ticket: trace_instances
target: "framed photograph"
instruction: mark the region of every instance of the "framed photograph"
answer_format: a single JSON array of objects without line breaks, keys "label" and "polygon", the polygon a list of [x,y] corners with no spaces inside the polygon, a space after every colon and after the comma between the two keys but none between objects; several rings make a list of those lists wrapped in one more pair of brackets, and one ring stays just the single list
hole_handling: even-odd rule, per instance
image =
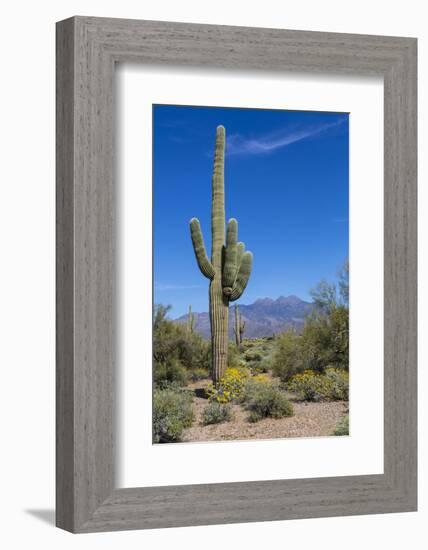
[{"label": "framed photograph", "polygon": [[57,23],[57,526],[74,533],[413,511],[417,508],[416,264],[416,39],[129,20],[76,17]]}]

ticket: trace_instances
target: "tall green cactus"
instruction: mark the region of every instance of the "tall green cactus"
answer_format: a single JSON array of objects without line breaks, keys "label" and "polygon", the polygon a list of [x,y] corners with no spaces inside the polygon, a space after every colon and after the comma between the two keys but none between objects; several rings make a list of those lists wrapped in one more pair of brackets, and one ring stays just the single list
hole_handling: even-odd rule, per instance
[{"label": "tall green cactus", "polygon": [[212,350],[212,376],[214,384],[217,385],[227,366],[228,346],[228,325],[229,303],[240,298],[247,285],[251,272],[253,257],[251,252],[246,252],[244,243],[237,241],[238,231],[238,222],[233,218],[228,221],[226,232],[225,221],[224,176],[225,130],[224,126],[218,126],[216,132],[216,138],[213,175],[212,180],[212,242],[211,261],[208,259],[199,220],[195,218],[190,219],[191,237],[196,258],[199,268],[203,275],[210,279],[209,292],[209,302]]},{"label": "tall green cactus", "polygon": [[238,305],[235,305],[235,317],[234,330],[236,346],[238,347],[242,344],[245,327],[246,324],[239,312],[238,307]]}]

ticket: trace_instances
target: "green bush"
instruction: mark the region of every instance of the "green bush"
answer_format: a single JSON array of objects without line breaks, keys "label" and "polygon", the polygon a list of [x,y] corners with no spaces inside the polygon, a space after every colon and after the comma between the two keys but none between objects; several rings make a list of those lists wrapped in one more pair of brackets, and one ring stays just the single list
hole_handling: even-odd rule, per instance
[{"label": "green bush", "polygon": [[292,331],[285,332],[274,339],[273,373],[286,383],[296,374],[308,370],[323,373],[329,367],[348,370],[349,366],[349,320],[348,297],[348,264],[346,261],[340,272],[337,284],[331,284],[324,280],[319,283],[311,292],[313,303],[312,311],[307,315],[300,335]]},{"label": "green bush", "polygon": [[170,383],[175,383],[180,386],[184,386],[188,383],[189,377],[188,371],[183,367],[178,359],[173,359],[167,363],[163,363],[155,362],[153,373],[154,383],[161,388],[165,387]]},{"label": "green bush", "polygon": [[334,432],[333,435],[338,436],[350,435],[349,434],[349,415],[345,415],[338,423]]},{"label": "green bush", "polygon": [[155,389],[153,397],[153,443],[167,443],[180,441],[181,436],[184,429],[191,426],[193,420],[192,401],[192,395],[187,392],[178,392],[171,389],[160,390]]},{"label": "green bush", "polygon": [[189,370],[190,379],[194,382],[208,378],[210,377],[209,372],[205,369],[200,368],[196,368],[190,371]]},{"label": "green bush", "polygon": [[323,384],[323,378],[319,373],[315,373],[312,371],[308,370],[293,376],[287,385],[287,389],[297,395],[298,399],[305,401],[319,401],[323,399],[324,395],[322,386]]},{"label": "green bush", "polygon": [[160,384],[158,385],[154,385],[154,389],[159,390],[170,390],[176,393],[186,393],[193,397],[194,393],[191,389],[188,389],[182,385],[182,384],[175,381],[172,381],[162,380]]},{"label": "green bush", "polygon": [[244,353],[244,357],[245,361],[250,362],[258,362],[262,360],[262,357],[261,352],[255,349],[249,349]]},{"label": "green bush", "polygon": [[349,312],[347,308],[343,306],[338,306],[331,311],[329,320],[332,333],[332,351],[330,359],[330,364],[337,368],[345,369],[349,369]]},{"label": "green bush", "polygon": [[322,372],[329,366],[344,369],[349,369],[349,263],[347,259],[337,273],[337,283],[330,283],[325,280],[320,281],[310,292],[315,308],[307,318],[302,333],[302,339],[305,352],[305,369],[310,369]]},{"label": "green bush", "polygon": [[294,332],[290,331],[286,331],[277,337],[275,341],[275,346],[272,361],[272,371],[274,375],[279,377],[282,382],[286,382],[295,374],[304,370],[303,354],[302,341],[301,337]]},{"label": "green bush", "polygon": [[287,398],[284,392],[281,391],[275,383],[268,381],[261,380],[257,381],[252,380],[248,382],[242,400],[244,408],[249,412],[249,416],[248,421],[255,422],[267,417],[280,418],[294,415],[292,405]]},{"label": "green bush", "polygon": [[246,367],[251,371],[251,373],[256,375],[261,373],[265,373],[269,372],[271,365],[269,358],[265,358],[260,361],[251,361],[246,363]]},{"label": "green bush", "polygon": [[211,367],[210,344],[196,333],[189,333],[184,325],[172,321],[166,318],[170,308],[169,306],[155,305],[153,331],[153,364],[154,382],[158,387],[162,387],[167,383],[174,381],[184,386],[188,381],[190,371],[202,369],[209,372]]},{"label": "green bush", "polygon": [[338,305],[331,305],[327,313],[316,311],[306,318],[304,327],[301,336],[304,368],[322,372],[329,366],[340,368],[348,369],[349,365],[349,312],[346,307]]},{"label": "green bush", "polygon": [[305,401],[323,401],[348,400],[349,392],[349,376],[347,371],[341,369],[327,368],[324,375],[307,369],[302,373],[294,375],[287,385],[288,390],[296,394],[299,399]]},{"label": "green bush", "polygon": [[239,368],[241,365],[241,355],[239,350],[236,345],[235,343],[229,342],[228,349],[228,368]]},{"label": "green bush", "polygon": [[224,404],[213,401],[206,406],[203,412],[203,424],[205,425],[216,424],[232,420],[232,408],[230,404]]},{"label": "green bush", "polygon": [[325,376],[327,381],[327,397],[331,400],[342,400],[349,401],[349,375],[348,371],[342,369],[334,368],[327,368],[325,372]]}]

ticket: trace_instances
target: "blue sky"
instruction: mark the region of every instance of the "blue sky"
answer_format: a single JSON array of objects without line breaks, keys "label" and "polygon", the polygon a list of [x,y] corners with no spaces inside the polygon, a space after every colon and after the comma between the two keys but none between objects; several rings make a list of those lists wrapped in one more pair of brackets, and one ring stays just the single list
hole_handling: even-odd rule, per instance
[{"label": "blue sky", "polygon": [[190,303],[194,311],[208,311],[208,280],[201,275],[195,260],[189,232],[189,221],[193,216],[200,219],[209,256],[211,249],[211,180],[216,125],[223,124],[226,129],[225,192],[226,202],[226,218],[235,217],[239,225],[239,237],[254,254],[253,270],[248,286],[241,299],[240,303],[251,303],[261,297],[275,297],[293,294],[310,301],[309,290],[322,278],[334,280],[338,269],[348,255],[349,145],[349,115],[344,113],[154,105],[153,117],[154,302],[172,305],[171,317],[177,317],[186,312]]}]

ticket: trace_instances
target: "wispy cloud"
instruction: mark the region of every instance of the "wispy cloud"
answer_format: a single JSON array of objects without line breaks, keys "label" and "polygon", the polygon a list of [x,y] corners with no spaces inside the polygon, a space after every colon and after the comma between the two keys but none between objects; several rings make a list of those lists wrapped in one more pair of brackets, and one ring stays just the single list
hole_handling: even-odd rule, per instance
[{"label": "wispy cloud", "polygon": [[331,129],[339,126],[345,122],[346,117],[342,117],[334,122],[308,126],[300,127],[295,126],[287,128],[277,132],[255,138],[247,138],[239,134],[235,134],[230,136],[227,141],[227,151],[229,155],[250,154],[265,154],[287,146],[310,137],[314,137]]},{"label": "wispy cloud", "polygon": [[171,284],[155,283],[154,288],[155,286],[155,290],[160,291],[165,291],[184,290],[201,288],[200,285],[183,285]]},{"label": "wispy cloud", "polygon": [[172,129],[182,128],[186,126],[186,122],[184,120],[180,119],[170,119],[166,120],[161,121],[163,122],[158,123],[160,127]]},{"label": "wispy cloud", "polygon": [[190,141],[189,139],[182,136],[173,135],[169,135],[169,140],[173,142],[178,144],[182,144],[186,143]]}]

